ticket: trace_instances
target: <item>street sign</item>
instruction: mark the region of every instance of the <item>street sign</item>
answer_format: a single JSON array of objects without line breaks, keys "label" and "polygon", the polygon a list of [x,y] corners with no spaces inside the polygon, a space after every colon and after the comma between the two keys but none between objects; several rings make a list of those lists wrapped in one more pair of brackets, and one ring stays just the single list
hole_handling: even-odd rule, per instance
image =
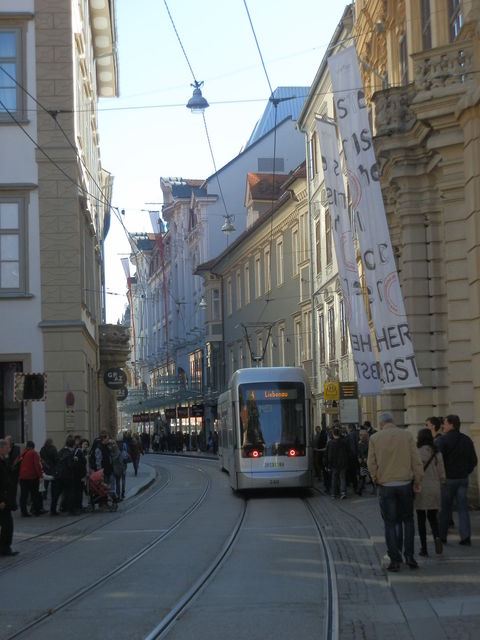
[{"label": "street sign", "polygon": [[128,394],[128,388],[125,386],[124,386],[117,390],[116,397],[117,401],[123,401],[127,398]]},{"label": "street sign", "polygon": [[338,381],[329,381],[324,383],[324,401],[338,401],[340,398],[340,386]]},{"label": "street sign", "polygon": [[104,376],[104,383],[109,389],[116,390],[120,389],[126,385],[127,379],[126,373],[120,368],[112,368],[105,371]]},{"label": "street sign", "polygon": [[340,399],[351,399],[358,398],[358,383],[355,381],[351,382],[340,382]]}]

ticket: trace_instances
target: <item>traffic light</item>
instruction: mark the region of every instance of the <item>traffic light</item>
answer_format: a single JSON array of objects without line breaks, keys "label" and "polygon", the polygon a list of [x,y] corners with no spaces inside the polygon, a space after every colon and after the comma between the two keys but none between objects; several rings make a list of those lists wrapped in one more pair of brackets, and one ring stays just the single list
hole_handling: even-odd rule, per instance
[{"label": "traffic light", "polygon": [[43,400],[45,393],[45,379],[44,374],[40,373],[25,373],[24,376],[24,381],[23,400]]}]

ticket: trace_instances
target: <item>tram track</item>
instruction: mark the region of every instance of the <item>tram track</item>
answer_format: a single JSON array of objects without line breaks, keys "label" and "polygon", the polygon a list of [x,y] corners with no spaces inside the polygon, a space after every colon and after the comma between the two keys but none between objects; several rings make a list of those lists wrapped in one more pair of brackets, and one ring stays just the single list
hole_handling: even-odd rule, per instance
[{"label": "tram track", "polygon": [[[170,609],[168,613],[151,632],[144,636],[143,640],[162,640],[168,636],[181,616],[201,594],[211,582],[227,560],[241,534],[247,511],[248,499],[244,498],[244,507],[231,533],[220,551],[197,581],[190,588]],[[325,564],[325,583],[326,603],[324,619],[324,640],[339,640],[339,610],[336,574],[332,554],[328,542],[322,530],[322,526],[317,515],[309,502],[307,498],[300,498],[314,523]]]},{"label": "tram track", "polygon": [[54,548],[46,551],[44,547],[35,552],[30,553],[27,557],[23,556],[6,566],[0,570],[0,577],[11,571],[32,563],[40,557],[48,556],[55,553],[60,549],[68,546],[80,540],[84,537],[98,531],[139,508],[154,498],[168,487],[172,479],[171,474],[167,471],[165,480],[153,491],[139,498],[135,495],[135,503],[120,510],[111,513],[87,512],[83,515],[54,527],[31,536],[26,537],[19,541],[20,546],[30,542],[37,542],[45,540],[47,545],[51,539],[76,527],[83,522],[91,522],[93,517],[100,515],[106,516],[101,523],[88,529],[73,535],[63,542],[56,540]]},{"label": "tram track", "polygon": [[[188,506],[178,518],[169,526],[146,544],[115,567],[72,593],[9,635],[5,636],[2,640],[13,640],[21,637],[38,628],[46,621],[72,604],[77,602],[127,569],[143,558],[163,541],[170,536],[189,518],[198,510],[209,494],[212,482],[210,477],[200,467],[190,467],[206,475],[206,481],[203,490],[196,500]],[[142,502],[144,504],[152,499],[166,487],[171,478],[165,484]],[[112,524],[111,518],[93,531],[97,531],[108,524]],[[88,533],[74,539],[71,543],[76,542],[87,535],[91,535],[92,529]],[[137,503],[130,508],[130,512],[138,509],[141,505]],[[47,555],[52,555],[58,548]],[[12,566],[18,568],[18,563]],[[34,561],[33,557],[30,562]]]}]

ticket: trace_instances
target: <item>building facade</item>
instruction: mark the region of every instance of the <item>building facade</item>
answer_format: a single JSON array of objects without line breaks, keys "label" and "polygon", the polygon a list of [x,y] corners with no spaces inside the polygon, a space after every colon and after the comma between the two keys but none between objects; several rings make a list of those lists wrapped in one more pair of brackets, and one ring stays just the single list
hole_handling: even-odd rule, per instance
[{"label": "building facade", "polygon": [[[0,342],[0,434],[11,433],[17,442],[33,438],[40,445],[48,434],[60,445],[68,431],[91,436],[97,431],[101,420],[107,425],[114,423],[115,415],[101,415],[101,395],[102,357],[100,347],[100,327],[104,320],[103,270],[103,240],[108,231],[112,178],[101,166],[98,138],[97,109],[98,98],[117,96],[117,80],[114,2],[85,0],[0,0],[0,83],[2,87],[0,109],[0,242],[0,304],[2,323]],[[14,396],[15,373],[45,372],[47,382],[45,398],[38,402],[19,401]]]}]

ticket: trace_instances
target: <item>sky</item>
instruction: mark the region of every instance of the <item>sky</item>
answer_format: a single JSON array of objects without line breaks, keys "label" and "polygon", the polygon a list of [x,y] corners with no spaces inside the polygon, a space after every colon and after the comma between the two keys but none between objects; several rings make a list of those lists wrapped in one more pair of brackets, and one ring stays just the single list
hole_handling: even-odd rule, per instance
[{"label": "sky", "polygon": [[[119,98],[100,99],[98,108],[102,167],[114,176],[112,205],[125,212],[122,218],[128,232],[151,231],[148,210],[161,210],[162,200],[160,177],[177,177],[204,180],[218,169],[239,154],[264,110],[272,89],[281,86],[310,86],[346,5],[342,0],[166,0],[175,28],[163,0],[116,0],[117,50],[119,65]],[[131,253],[125,230],[112,212],[112,221],[105,245],[106,305],[107,323],[117,323],[126,307],[126,279],[120,260]],[[210,104],[205,115],[213,156],[210,151],[202,117],[191,113],[185,106],[192,95],[194,79],[205,82],[201,91]]]}]

